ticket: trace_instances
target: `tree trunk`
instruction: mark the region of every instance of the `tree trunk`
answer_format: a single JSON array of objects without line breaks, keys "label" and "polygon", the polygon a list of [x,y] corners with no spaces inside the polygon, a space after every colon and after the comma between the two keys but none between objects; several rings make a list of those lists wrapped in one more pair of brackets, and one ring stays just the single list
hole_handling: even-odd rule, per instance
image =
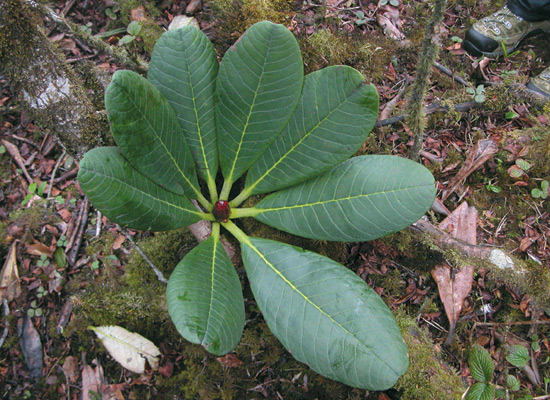
[{"label": "tree trunk", "polygon": [[85,90],[73,70],[64,62],[64,58],[52,45],[44,33],[40,15],[37,10],[38,5],[31,0],[1,0],[0,5],[0,69],[8,80],[14,93],[20,94],[22,106],[28,111],[31,118],[44,129],[49,129],[62,147],[75,158],[79,159],[88,150],[102,144],[102,138],[108,131],[105,115],[95,110]]}]

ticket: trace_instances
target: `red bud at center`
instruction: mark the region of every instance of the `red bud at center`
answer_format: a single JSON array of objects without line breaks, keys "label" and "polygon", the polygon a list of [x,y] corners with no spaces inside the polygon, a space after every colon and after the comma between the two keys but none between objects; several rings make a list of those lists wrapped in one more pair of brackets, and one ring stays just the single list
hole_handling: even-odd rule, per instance
[{"label": "red bud at center", "polygon": [[213,215],[216,219],[217,220],[221,222],[227,222],[229,218],[231,209],[230,210],[229,202],[222,200],[216,202],[213,208],[212,213]]}]

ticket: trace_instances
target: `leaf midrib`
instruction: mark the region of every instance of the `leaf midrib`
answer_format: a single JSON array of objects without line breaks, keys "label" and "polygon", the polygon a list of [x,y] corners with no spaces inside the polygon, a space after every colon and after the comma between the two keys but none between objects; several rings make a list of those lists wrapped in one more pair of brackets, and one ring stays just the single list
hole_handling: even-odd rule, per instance
[{"label": "leaf midrib", "polygon": [[[188,184],[199,198],[202,197],[202,193],[196,188],[181,169],[172,154],[167,147],[161,138],[158,134],[156,130],[151,124],[145,114],[137,105],[134,101],[125,87],[118,84],[119,88],[126,93],[127,97],[135,109],[137,110],[141,117],[141,119],[145,121],[153,133],[158,142],[160,143],[166,152],[169,156],[172,162],[182,177]],[[167,103],[166,106],[170,107]]]},{"label": "leaf midrib", "polygon": [[247,193],[251,193],[256,186],[268,175],[284,160],[305,140],[312,134],[335,112],[339,110],[346,103],[347,103],[352,96],[361,87],[365,85],[365,82],[363,82],[354,89],[351,94],[326,116],[320,121],[311,129],[286,153],[270,168],[259,178],[251,185],[246,189]]},{"label": "leaf midrib", "polygon": [[[189,213],[194,214],[204,219],[206,214],[191,209],[187,209],[182,207],[158,198],[153,196],[148,193],[141,190],[117,178],[95,170],[80,167],[83,172],[87,171],[92,174],[98,175],[104,178],[113,180],[126,187],[147,197],[154,200],[164,204],[175,208]],[[175,196],[179,196],[171,192],[153,183],[155,185]],[[185,198],[181,196],[179,197]]]},{"label": "leaf midrib", "polygon": [[308,207],[313,207],[343,201],[349,201],[361,198],[365,198],[378,195],[387,194],[403,191],[407,191],[411,190],[424,188],[433,186],[433,184],[428,184],[406,188],[400,188],[389,190],[370,193],[338,198],[315,202],[294,205],[288,206],[282,206],[274,208],[261,208],[261,203],[257,205],[254,209],[261,213],[296,209]]},{"label": "leaf midrib", "polygon": [[252,113],[255,106],[259,91],[259,88],[263,80],[265,70],[267,64],[266,60],[268,59],[271,52],[271,45],[273,41],[273,35],[270,35],[269,40],[268,50],[264,58],[264,63],[262,64],[262,68],[254,94],[253,100],[250,106],[246,121],[242,130],[241,135],[237,149],[233,161],[227,181],[231,184],[233,183],[233,177],[235,169],[236,164],[242,147]]},{"label": "leaf midrib", "polygon": [[[209,165],[207,159],[205,148],[203,141],[202,132],[200,121],[196,104],[195,88],[192,79],[192,77],[189,66],[188,61],[186,64],[186,70],[188,78],[190,84],[191,96],[197,129],[197,135],[200,143],[201,153],[205,167],[206,167],[207,181],[213,180]],[[183,46],[183,51],[186,56],[186,60],[188,59],[187,54],[187,47]],[[194,41],[200,40],[198,36],[195,36]]]},{"label": "leaf midrib", "polygon": [[379,357],[371,348],[361,341],[358,337],[348,330],[320,307],[316,304],[306,295],[302,292],[291,282],[270,262],[267,259],[261,251],[247,238],[245,244],[252,248],[255,253],[272,269],[274,273],[278,276],[293,290],[297,293],[308,303],[316,309],[327,318],[335,325],[339,327],[344,333],[348,335],[361,345],[364,349],[381,363],[387,366],[397,374],[393,367]]}]

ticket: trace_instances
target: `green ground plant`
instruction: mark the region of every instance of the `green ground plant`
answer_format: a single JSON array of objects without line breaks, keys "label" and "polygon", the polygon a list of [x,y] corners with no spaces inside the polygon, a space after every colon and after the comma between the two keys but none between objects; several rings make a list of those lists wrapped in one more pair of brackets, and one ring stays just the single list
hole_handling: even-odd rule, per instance
[{"label": "green ground plant", "polygon": [[[403,229],[424,214],[433,202],[435,191],[433,175],[420,164],[396,156],[370,155],[349,158],[359,149],[374,126],[378,110],[378,94],[359,72],[347,66],[334,66],[303,76],[303,65],[297,41],[286,27],[263,21],[252,26],[224,56],[220,65],[210,40],[196,28],[186,27],[164,33],[155,46],[147,79],[131,71],[117,71],[106,93],[106,108],[117,147],[101,147],[88,152],[80,163],[78,182],[92,203],[112,221],[135,229],[157,231],[177,229],[202,220],[212,221],[212,235],[189,252],[171,273],[166,292],[168,311],[180,335],[218,356],[228,353],[239,344],[245,323],[245,310],[240,280],[219,239],[222,226],[239,241],[245,269],[254,297],[271,331],[296,358],[324,376],[361,389],[382,390],[391,387],[408,368],[407,348],[392,314],[380,297],[352,272],[329,258],[281,242],[248,236],[240,227],[238,219],[251,217],[274,228],[309,239],[333,241],[369,241]],[[269,194],[252,207],[240,207],[250,196]],[[224,180],[218,186],[218,168]]]}]

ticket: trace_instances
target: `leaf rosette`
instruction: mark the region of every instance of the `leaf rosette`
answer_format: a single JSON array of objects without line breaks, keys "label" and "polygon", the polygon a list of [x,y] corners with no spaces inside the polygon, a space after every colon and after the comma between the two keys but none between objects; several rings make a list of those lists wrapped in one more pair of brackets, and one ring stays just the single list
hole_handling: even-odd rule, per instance
[{"label": "leaf rosette", "polygon": [[[212,235],[185,256],[172,273],[166,291],[168,311],[180,335],[219,356],[237,347],[246,321],[241,282],[219,239],[222,226],[240,242],[245,269],[255,298],[271,330],[294,357],[325,376],[362,389],[381,390],[391,387],[408,367],[407,349],[391,312],[378,295],[350,270],[323,256],[271,240],[248,237],[239,227],[237,218],[251,217],[278,229],[307,238],[342,241],[368,241],[402,229],[419,219],[430,207],[436,194],[432,173],[419,164],[396,156],[372,155],[353,157],[374,126],[378,111],[378,93],[355,69],[345,66],[332,66],[305,76],[298,44],[289,29],[266,21],[254,25],[227,51],[219,65],[211,42],[200,30],[188,26],[164,33],[155,46],[147,79],[129,71],[116,71],[106,93],[106,105],[112,132],[118,147],[96,148],[85,155],[80,165],[78,182],[94,206],[115,222],[136,229],[158,231],[181,228],[203,219],[212,222]],[[240,207],[251,195],[269,194],[253,207]],[[217,185],[218,168],[224,181]]]}]

